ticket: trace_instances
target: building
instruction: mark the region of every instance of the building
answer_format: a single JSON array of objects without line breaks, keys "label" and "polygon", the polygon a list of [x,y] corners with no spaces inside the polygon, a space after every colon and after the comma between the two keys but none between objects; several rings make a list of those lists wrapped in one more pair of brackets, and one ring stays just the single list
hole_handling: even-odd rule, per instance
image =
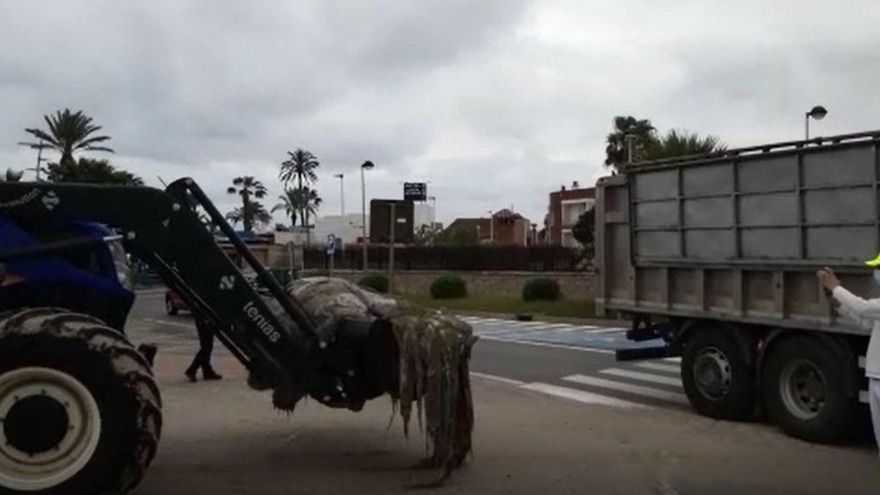
[{"label": "building", "polygon": [[526,246],[532,244],[534,234],[528,219],[509,209],[502,209],[493,213],[492,218],[459,218],[453,221],[443,232],[448,239],[473,239],[482,244]]},{"label": "building", "polygon": [[426,202],[414,202],[413,208],[414,210],[414,217],[413,222],[415,230],[424,225],[433,225],[436,221],[435,211],[433,206]]},{"label": "building", "polygon": [[[342,244],[358,244],[362,235],[362,213],[357,213],[342,215],[330,215],[317,218],[309,235],[312,245],[322,246],[326,244],[327,235],[332,234],[342,240]],[[306,234],[302,228],[297,227],[291,232],[275,232],[276,243],[283,244],[290,242],[303,246],[306,242]],[[369,214],[367,220],[367,232],[369,236]]]},{"label": "building", "polygon": [[572,235],[572,228],[583,213],[593,209],[595,201],[595,188],[582,188],[575,180],[569,189],[563,185],[560,190],[549,193],[549,200],[548,213],[545,219],[545,233],[544,242],[553,245],[560,245],[568,247],[575,247],[579,245]]}]

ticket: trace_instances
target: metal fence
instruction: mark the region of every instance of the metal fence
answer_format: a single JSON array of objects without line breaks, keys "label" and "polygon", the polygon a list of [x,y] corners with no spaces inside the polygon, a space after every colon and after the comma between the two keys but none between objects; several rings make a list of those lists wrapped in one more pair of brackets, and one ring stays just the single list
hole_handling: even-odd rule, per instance
[{"label": "metal fence", "polygon": [[[533,271],[538,272],[561,271],[576,271],[582,263],[583,256],[581,250],[557,246],[522,247],[515,246],[429,246],[425,247],[395,247],[395,268],[402,270],[494,271]],[[363,268],[362,248],[351,246],[334,254],[334,268],[355,270]],[[368,249],[368,268],[372,270],[388,269],[389,247],[371,246]],[[326,269],[329,264],[329,257],[323,249],[309,249],[304,251],[304,264],[306,269]]]}]

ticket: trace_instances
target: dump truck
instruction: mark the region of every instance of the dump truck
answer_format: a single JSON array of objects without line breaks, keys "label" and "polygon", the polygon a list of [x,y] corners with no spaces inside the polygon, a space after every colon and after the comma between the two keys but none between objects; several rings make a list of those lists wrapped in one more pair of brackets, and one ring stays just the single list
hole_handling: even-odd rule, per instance
[{"label": "dump truck", "polygon": [[[331,408],[361,409],[366,401],[387,393],[398,399],[421,400],[417,395],[402,393],[399,361],[403,359],[390,318],[348,310],[345,315],[325,314],[319,319],[265,269],[194,181],[184,177],[162,190],[144,187],[77,184],[9,182],[0,184],[0,494],[85,495],[127,492],[141,481],[157,450],[162,427],[162,400],[152,370],[150,349],[135,347],[125,335],[125,321],[135,297],[130,282],[129,257],[133,256],[157,272],[169,289],[215,332],[217,337],[249,372],[248,384],[254,389],[271,391],[274,407],[291,411],[304,396]],[[447,472],[461,462],[470,447],[471,402],[460,400],[453,411],[466,421],[464,430],[447,429],[456,435],[458,450],[435,444],[447,456],[433,459],[446,464]],[[212,229],[225,233],[243,263],[257,275],[251,281],[216,242]],[[465,371],[469,344],[460,346]],[[416,325],[420,320],[411,318],[404,323]]]},{"label": "dump truck", "polygon": [[870,331],[841,316],[817,280],[816,271],[829,266],[840,275],[843,285],[863,297],[877,297],[878,290],[864,262],[880,253],[880,130],[732,149],[717,153],[630,164],[618,174],[599,179],[596,192],[596,239],[597,305],[601,314],[625,316],[633,322],[627,338],[642,341],[654,340],[657,345],[617,353],[621,360],[680,356],[683,388],[694,411],[709,417],[736,421],[765,417],[791,435],[814,442],[837,442],[856,434],[864,423],[865,395],[864,359]]}]

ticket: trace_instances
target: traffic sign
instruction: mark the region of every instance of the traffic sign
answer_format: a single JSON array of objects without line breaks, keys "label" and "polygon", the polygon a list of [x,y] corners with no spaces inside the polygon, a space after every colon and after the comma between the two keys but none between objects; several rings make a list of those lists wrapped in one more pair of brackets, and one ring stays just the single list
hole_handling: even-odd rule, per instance
[{"label": "traffic sign", "polygon": [[328,234],[327,237],[326,247],[326,251],[328,255],[333,255],[335,252],[337,246],[336,237],[334,234]]}]

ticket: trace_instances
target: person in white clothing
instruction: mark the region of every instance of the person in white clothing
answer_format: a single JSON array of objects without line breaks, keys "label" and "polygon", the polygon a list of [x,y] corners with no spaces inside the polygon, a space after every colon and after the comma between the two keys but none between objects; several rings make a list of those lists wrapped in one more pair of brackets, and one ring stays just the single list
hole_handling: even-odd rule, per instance
[{"label": "person in white clothing", "polygon": [[[880,299],[863,299],[844,288],[835,274],[829,267],[818,272],[818,276],[822,286],[830,292],[834,300],[838,302],[840,312],[856,321],[864,327],[871,330],[865,365],[865,372],[869,382],[869,402],[873,426],[878,446],[880,448]],[[874,280],[880,286],[880,254],[874,259],[865,263],[874,270]]]}]

